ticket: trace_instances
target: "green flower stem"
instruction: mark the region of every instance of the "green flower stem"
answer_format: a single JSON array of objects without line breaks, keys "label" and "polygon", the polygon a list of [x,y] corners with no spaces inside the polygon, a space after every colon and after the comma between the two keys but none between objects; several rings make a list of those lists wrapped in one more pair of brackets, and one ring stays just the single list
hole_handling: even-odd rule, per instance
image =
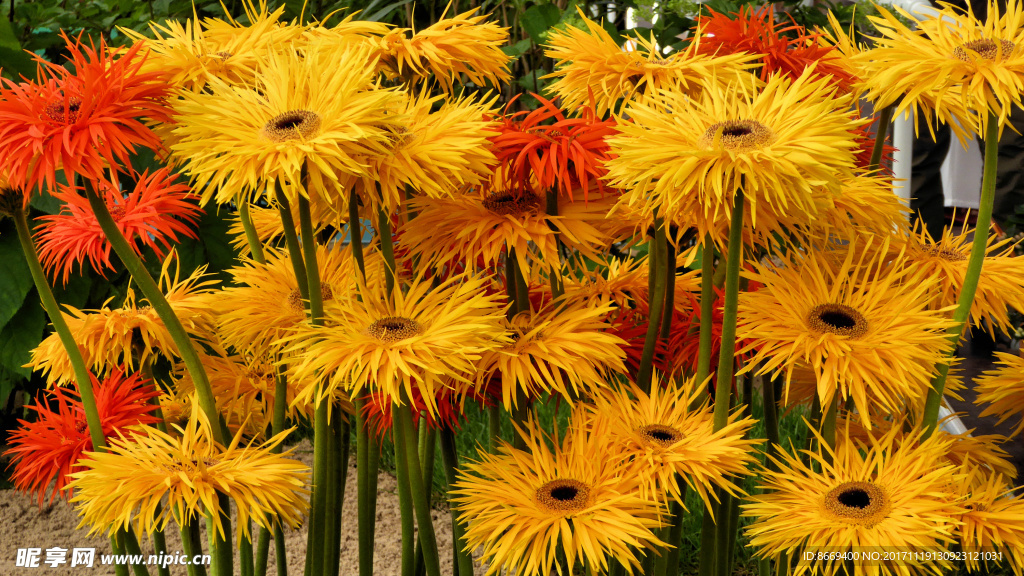
[{"label": "green flower stem", "polygon": [[675,289],[676,277],[676,250],[674,245],[670,242],[664,243],[666,267],[664,273],[665,277],[664,300],[664,305],[662,313],[660,335],[661,339],[668,339],[670,332],[674,308]]},{"label": "green flower stem", "polygon": [[[194,522],[184,525],[179,524],[183,551],[190,559],[196,555],[202,554],[198,532],[198,525]],[[190,563],[187,568],[188,576],[206,576],[206,570],[204,564],[192,564]],[[195,526],[195,530],[191,529]]]},{"label": "green flower stem", "polygon": [[[158,555],[162,553],[166,556],[167,548],[164,532],[161,528],[160,530],[154,530],[152,537],[154,550],[154,553]],[[170,571],[168,566],[159,565],[157,568],[159,576],[170,576]]]},{"label": "green flower stem", "polygon": [[229,513],[230,507],[230,501],[226,495],[218,492],[217,496],[219,509],[220,521],[223,528],[223,535],[218,534],[212,526],[212,516],[206,517],[212,556],[212,571],[215,576],[231,576],[233,572],[233,555],[231,534],[232,526]]},{"label": "green flower stem", "polygon": [[[142,552],[137,539],[133,533],[123,530],[118,534],[119,539],[123,540],[125,553],[129,555],[138,556],[142,556]],[[149,576],[148,570],[145,564],[131,564],[132,572],[137,576]]]},{"label": "green flower stem", "polygon": [[145,296],[161,319],[172,338],[180,356],[193,380],[200,406],[210,422],[215,441],[226,446],[226,436],[209,382],[206,372],[187,332],[162,292],[130,244],[125,238],[111,216],[106,204],[96,193],[91,183],[85,181],[85,194],[104,234]]},{"label": "green flower stem", "polygon": [[653,364],[657,341],[661,326],[661,320],[667,276],[666,263],[665,259],[667,240],[665,223],[659,216],[655,214],[655,235],[650,247],[648,259],[649,273],[649,278],[653,277],[653,289],[648,293],[649,311],[649,322],[637,377],[637,385],[648,394],[652,386],[653,374]]},{"label": "green flower stem", "polygon": [[[276,436],[285,430],[286,420],[287,378],[283,369],[279,367],[276,371],[274,396],[275,402],[272,417],[272,436]],[[261,527],[256,566],[257,576],[266,576],[268,562],[270,533],[267,529]],[[274,527],[274,539],[276,544],[279,540],[281,545],[279,550],[275,544],[276,560],[280,573],[282,568],[286,574],[287,566],[283,538],[283,533],[279,524]],[[272,453],[278,453],[282,452],[282,446],[279,444],[272,449]]]},{"label": "green flower stem", "polygon": [[[337,464],[332,447],[333,439],[329,419],[329,400],[321,399],[314,414],[314,451],[312,507],[310,513],[310,533],[307,538],[307,559],[306,564],[311,576],[325,575],[325,561],[330,547],[341,544],[326,541],[329,507],[332,497],[331,493],[338,487],[330,482]],[[301,238],[301,253],[292,253],[293,262],[297,258],[303,262],[306,285],[308,289],[308,309],[312,326],[323,326],[323,302],[310,205],[307,197],[300,195],[298,201]]]},{"label": "green flower stem", "polygon": [[303,300],[309,300],[309,290],[304,262],[289,201],[279,186],[276,192],[276,198],[284,232],[288,251],[300,294]]},{"label": "green flower stem", "polygon": [[[513,247],[508,246],[505,264],[505,273],[506,289],[510,305],[506,316],[511,320],[517,313],[530,310],[528,295],[528,290]],[[524,426],[528,416],[530,407],[530,402],[522,390],[517,390],[510,416],[513,422],[520,427]],[[513,431],[513,447],[520,450],[526,450],[526,444],[525,440],[518,431]],[[497,436],[496,431],[500,430],[500,425],[493,421],[490,424],[494,449],[497,450]]]},{"label": "green flower stem", "polygon": [[[250,537],[248,538],[243,535],[239,545],[240,571],[241,576],[254,576],[255,568],[253,557],[253,546],[251,538],[251,522],[250,525]],[[241,530],[243,526],[239,525],[238,529]]]},{"label": "green flower stem", "polygon": [[742,187],[736,193],[731,221],[726,268],[723,321],[717,376],[714,412],[714,431],[722,430],[727,424],[734,373],[734,360],[736,337],[736,320],[738,304],[739,285],[743,248],[742,238],[743,226],[744,198]]},{"label": "green flower stem", "polygon": [[777,396],[776,391],[776,384],[781,382],[781,380],[762,381],[763,409],[767,440],[767,445],[765,451],[766,457],[765,466],[769,471],[774,471],[778,468],[772,458],[776,457],[778,453],[780,442]]},{"label": "green flower stem", "polygon": [[21,247],[43,306],[68,356],[73,368],[78,390],[80,394],[93,447],[97,451],[104,451],[106,446],[92,385],[92,375],[86,364],[81,351],[62,313],[43,270],[32,238],[25,211],[19,210],[14,214],[14,218]]},{"label": "green flower stem", "polygon": [[[556,299],[560,297],[564,294],[564,282],[561,276],[561,263],[557,261],[551,265],[549,272],[549,279],[553,298]],[[559,213],[558,198],[558,194],[557,189],[553,188],[546,191],[546,214],[550,217],[557,217]],[[549,219],[548,224],[554,235],[554,242],[556,255],[560,254],[560,234],[556,225]]]},{"label": "green flower stem", "polygon": [[261,526],[258,533],[256,550],[255,555],[254,572],[255,576],[266,576],[268,567],[269,557],[269,547],[272,536],[271,532],[266,528]]},{"label": "green flower stem", "polygon": [[400,511],[400,519],[402,539],[401,568],[401,576],[415,576],[415,546],[416,542],[415,529],[415,514],[412,499],[406,453],[409,447],[404,440],[402,433],[397,424],[397,406],[392,406],[393,422],[392,429],[395,449],[398,496]]},{"label": "green flower stem", "polygon": [[501,419],[501,407],[496,403],[487,407],[488,423],[488,452],[491,454],[496,454],[501,437],[500,425]]},{"label": "green flower stem", "polygon": [[262,245],[260,241],[256,230],[251,218],[250,211],[250,205],[248,199],[240,195],[236,199],[236,203],[238,207],[239,217],[245,233],[248,245],[250,249],[252,259],[258,263],[265,264],[265,258]]},{"label": "green flower stem", "polygon": [[709,233],[704,239],[702,251],[701,296],[701,307],[698,360],[695,382],[699,385],[705,382],[710,374],[712,343],[714,297],[714,267],[715,249]]},{"label": "green flower stem", "polygon": [[365,282],[365,267],[362,240],[362,233],[360,223],[360,218],[358,208],[359,196],[354,188],[350,191],[348,203],[349,225],[349,235],[352,248],[353,256],[356,260],[357,266]]},{"label": "green flower stem", "polygon": [[[662,552],[655,566],[654,576],[675,576],[679,573],[680,553],[680,548],[686,515],[686,511],[678,501],[672,500],[669,508],[670,522],[665,541],[672,547]],[[681,475],[677,475],[675,480],[680,487],[681,499],[686,500],[687,485]]]},{"label": "green flower stem", "polygon": [[[997,117],[990,112],[984,140],[985,144],[983,178],[977,221],[970,255],[956,309],[953,316],[953,326],[946,330],[953,355],[969,318],[971,308],[978,285],[987,249],[995,191],[998,154],[999,127]],[[937,426],[939,409],[941,405],[946,379],[948,375],[950,358],[946,358],[935,366],[936,375],[932,380],[925,406],[923,421],[926,437],[931,435]]]},{"label": "green flower stem", "polygon": [[364,416],[366,400],[361,396],[356,398],[357,454],[357,499],[359,566],[360,576],[373,576],[374,531],[376,518],[377,473],[378,447],[374,441]]},{"label": "green flower stem", "polygon": [[507,319],[511,321],[518,311],[517,300],[516,274],[515,269],[516,266],[514,254],[515,255],[514,247],[507,247],[504,270],[505,274],[505,280],[508,305],[506,312]]},{"label": "green flower stem", "polygon": [[[836,444],[836,423],[838,407],[838,393],[834,393],[832,398],[825,411],[822,418],[821,429],[822,439],[829,449],[834,449]],[[826,460],[830,459],[826,451]]]},{"label": "green flower stem", "polygon": [[879,168],[884,148],[884,143],[890,127],[895,105],[895,103],[885,107],[879,112],[878,123],[870,161],[869,170],[875,170]]},{"label": "green flower stem", "polygon": [[[420,464],[423,475],[428,505],[431,505],[432,484],[435,462],[436,430],[426,424],[425,420],[421,418],[418,433],[418,450],[420,457]],[[417,575],[422,574],[425,568],[424,563],[422,543],[417,538],[417,545],[415,557],[415,571]]]},{"label": "green flower stem", "polygon": [[349,458],[349,424],[347,419],[336,413],[330,425],[332,436],[331,448],[334,465],[331,469],[331,476],[328,480],[331,489],[328,495],[328,502],[326,515],[325,554],[325,574],[329,576],[338,576],[340,568],[340,555],[341,521],[347,477],[347,465]]},{"label": "green flower stem", "polygon": [[405,464],[412,494],[413,506],[415,510],[426,570],[427,576],[440,576],[439,558],[429,505],[420,468],[419,458],[416,452],[417,439],[412,420],[411,403],[407,398],[403,398],[402,405],[393,405],[393,415],[397,415],[395,421],[400,437],[396,436],[396,446],[400,441],[405,443]]},{"label": "green flower stem", "polygon": [[[359,566],[360,576],[373,576],[373,561],[376,515],[377,475],[379,455],[379,448],[370,432],[364,417],[365,400],[361,397],[355,399],[357,436],[357,499]],[[361,228],[358,208],[359,194],[354,189],[350,192],[348,205],[349,219],[349,234],[353,255],[363,280],[366,280]]]},{"label": "green flower stem", "polygon": [[[474,576],[472,558],[465,546],[463,540],[465,532],[465,526],[458,521],[458,511],[456,507],[450,505],[452,518],[453,550],[457,572],[452,576]],[[447,483],[449,499],[457,480],[458,460],[454,430],[443,426],[439,431],[442,461]]]},{"label": "green flower stem", "polygon": [[378,231],[381,248],[386,264],[385,269],[385,279],[387,291],[387,295],[390,296],[395,288],[397,269],[394,253],[392,229],[390,223],[390,215],[382,209],[378,213]]},{"label": "green flower stem", "polygon": [[522,269],[519,265],[518,259],[513,258],[513,267],[516,290],[516,304],[517,312],[531,312],[531,307],[529,296],[529,290],[526,278]]},{"label": "green flower stem", "polygon": [[287,557],[284,534],[282,527],[279,523],[275,525],[274,531],[276,572],[278,576],[288,576],[288,570]]}]

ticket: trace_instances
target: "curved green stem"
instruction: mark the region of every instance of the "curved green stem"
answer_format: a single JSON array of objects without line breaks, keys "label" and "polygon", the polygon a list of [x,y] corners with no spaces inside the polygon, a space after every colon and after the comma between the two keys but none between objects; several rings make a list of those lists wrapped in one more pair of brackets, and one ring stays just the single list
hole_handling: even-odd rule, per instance
[{"label": "curved green stem", "polygon": [[710,373],[712,344],[712,339],[714,300],[714,264],[715,250],[710,234],[706,234],[704,240],[702,251],[701,296],[701,308],[699,342],[698,362],[695,381],[699,386],[706,381]]},{"label": "curved green stem", "polygon": [[[125,553],[134,556],[142,556],[142,552],[135,534],[127,531],[122,531],[119,535],[123,540]],[[137,576],[150,576],[147,567],[141,563],[131,565],[132,572]]]},{"label": "curved green stem", "polygon": [[[998,122],[996,116],[990,112],[984,140],[985,144],[983,178],[977,221],[970,255],[956,310],[953,317],[954,325],[947,330],[948,339],[952,350],[950,354],[955,354],[955,350],[969,317],[986,255],[995,191],[998,154]],[[932,381],[926,402],[923,419],[925,435],[929,437],[937,426],[939,410],[949,369],[950,358],[946,358],[935,366],[936,375]]]},{"label": "curved green stem", "polygon": [[879,168],[884,148],[884,145],[893,116],[895,104],[892,104],[883,108],[879,114],[875,138],[870,159],[869,170],[875,170]]},{"label": "curved green stem", "polygon": [[354,259],[356,260],[357,266],[365,282],[365,268],[362,239],[361,222],[358,209],[358,194],[354,188],[350,192],[348,203],[349,225],[349,235]]},{"label": "curved green stem", "polygon": [[[675,576],[679,571],[679,567],[683,529],[685,524],[686,512],[680,501],[672,500],[669,509],[671,519],[666,542],[673,547],[662,552],[662,556],[656,562],[654,574],[658,576]],[[687,486],[682,476],[676,476],[675,481],[679,484],[681,499],[686,500]]]},{"label": "curved green stem", "polygon": [[742,236],[743,228],[744,196],[742,186],[736,193],[730,226],[730,230],[726,268],[723,320],[717,375],[713,430],[718,431],[726,426],[730,404],[730,396],[733,386],[735,344],[736,340],[736,319],[738,304],[739,283],[743,249]]},{"label": "curved green stem", "polygon": [[418,529],[422,546],[424,561],[428,576],[441,576],[440,571],[438,553],[429,504],[426,494],[417,451],[417,438],[412,420],[411,403],[408,399],[403,399],[402,405],[393,404],[393,412],[397,417],[395,421],[399,433],[396,437],[396,443],[404,441],[405,465],[411,491]]},{"label": "curved green stem", "polygon": [[250,205],[248,199],[240,195],[236,199],[240,220],[246,236],[247,243],[250,249],[252,259],[258,263],[265,264],[265,258],[262,244],[259,239],[258,234],[251,218],[250,211]]},{"label": "curved green stem", "polygon": [[[455,557],[455,565],[457,570],[454,576],[474,576],[472,559],[463,542],[466,527],[458,521],[458,511],[453,505],[450,509],[452,517],[453,537],[453,545]],[[458,458],[455,440],[455,432],[450,428],[442,427],[439,434],[440,438],[441,453],[449,495],[453,489],[457,479],[458,463]]]},{"label": "curved green stem", "polygon": [[[202,550],[199,537],[198,527],[194,521],[185,525],[179,525],[183,552],[190,558],[202,554]],[[187,568],[188,576],[206,576],[206,571],[205,567],[202,563],[192,564],[190,563]]]},{"label": "curved green stem", "polygon": [[282,189],[278,187],[276,193],[276,199],[286,240],[286,244],[297,283],[300,295],[305,300],[309,299],[309,290],[306,270],[291,209],[290,203]]},{"label": "curved green stem", "polygon": [[361,396],[355,400],[357,435],[357,499],[359,566],[360,576],[373,576],[374,529],[376,521],[376,495],[377,461],[378,449],[364,417],[365,399]]},{"label": "curved green stem", "polygon": [[396,283],[397,265],[395,260],[393,242],[393,236],[390,221],[390,215],[382,209],[378,213],[378,233],[381,246],[381,250],[385,260],[385,280],[388,297],[392,294]]},{"label": "curved green stem", "polygon": [[661,322],[660,337],[665,340],[670,336],[675,300],[676,266],[676,250],[674,245],[670,242],[666,242],[664,246],[666,266],[664,273],[665,278],[664,299]]},{"label": "curved green stem", "polygon": [[[553,232],[556,257],[556,262],[552,263],[549,270],[549,278],[553,300],[561,297],[564,293],[564,284],[561,274],[561,264],[560,260],[557,256],[561,254],[560,247],[560,234],[557,227],[553,222],[549,220],[548,225]],[[553,188],[546,191],[546,214],[551,217],[557,217],[559,213],[558,198],[558,194],[557,189]]]},{"label": "curved green stem", "polygon": [[226,436],[205,369],[187,332],[157,284],[149,273],[131,245],[123,235],[111,216],[106,204],[96,193],[91,183],[85,181],[85,194],[102,230],[128,271],[164,324],[178,350],[179,355],[193,380],[200,406],[210,423],[215,441],[226,446]]},{"label": "curved green stem", "polygon": [[[392,428],[393,433],[396,462],[396,475],[400,513],[401,537],[401,576],[414,576],[415,570],[415,513],[412,499],[407,462],[407,452],[409,448],[402,436],[402,432],[397,425],[397,416],[394,416]],[[391,413],[395,414],[397,407],[393,405]]]},{"label": "curved green stem", "polygon": [[653,290],[649,292],[648,297],[649,316],[646,336],[637,376],[637,385],[648,394],[651,390],[653,377],[653,364],[656,346],[661,327],[662,310],[665,298],[664,294],[667,274],[665,257],[667,240],[665,223],[659,216],[655,215],[655,235],[650,246],[648,257],[649,277],[653,277]]},{"label": "curved green stem", "polygon": [[71,362],[94,450],[103,451],[106,446],[92,385],[92,375],[86,364],[81,351],[62,313],[43,270],[32,238],[25,212],[19,209],[13,216],[22,250],[44,309],[49,317],[54,328]]},{"label": "curved green stem", "polygon": [[[823,414],[821,426],[821,432],[823,441],[830,449],[834,450],[836,443],[836,424],[838,408],[838,392],[835,392],[832,398]],[[826,460],[830,459],[828,452],[825,452]]]}]

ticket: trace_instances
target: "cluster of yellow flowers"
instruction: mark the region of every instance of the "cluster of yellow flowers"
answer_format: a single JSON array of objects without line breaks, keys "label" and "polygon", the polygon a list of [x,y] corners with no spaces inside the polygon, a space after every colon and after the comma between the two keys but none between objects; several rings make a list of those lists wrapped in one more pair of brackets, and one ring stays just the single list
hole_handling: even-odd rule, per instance
[{"label": "cluster of yellow flowers", "polygon": [[[1006,241],[989,237],[986,215],[975,230],[948,230],[939,239],[907,224],[907,209],[892,192],[883,124],[874,134],[857,106],[866,97],[880,110],[915,111],[992,143],[1024,91],[1024,8],[1015,2],[983,23],[948,8],[912,30],[883,9],[874,48],[861,47],[837,28],[783,39],[768,10],[703,18],[687,48],[669,54],[651,39],[635,38],[627,52],[595,21],[551,31],[546,49],[557,64],[549,92],[534,111],[499,111],[497,92],[510,77],[506,30],[470,10],[417,31],[347,18],[335,25],[281,21],[283,11],[247,3],[247,23],[212,19],[152,26],[153,39],[131,31],[141,63],[130,70],[164,86],[156,108],[131,126],[138,144],[158,135],[162,160],[190,178],[194,198],[238,214],[232,232],[239,261],[222,287],[198,270],[183,280],[172,250],[156,283],[139,260],[139,247],[186,233],[197,209],[159,201],[158,185],[124,195],[87,180],[83,199],[72,186],[64,196],[90,225],[53,218],[39,238],[52,268],[67,274],[74,262],[110,267],[111,246],[139,284],[118,305],[50,312],[56,331],[34,350],[30,365],[54,385],[79,387],[82,413],[74,422],[20,435],[23,445],[53,446],[46,434],[79,435],[58,472],[93,531],[152,533],[209,517],[218,574],[232,568],[227,498],[237,507],[240,554],[252,556],[251,520],[261,528],[261,546],[309,516],[308,574],[336,574],[343,477],[352,425],[357,435],[361,575],[372,574],[377,439],[370,429],[389,430],[394,440],[408,568],[417,542],[427,575],[442,571],[428,506],[434,435],[440,435],[453,511],[456,575],[473,576],[470,550],[481,549],[490,573],[546,574],[557,571],[676,573],[686,491],[699,495],[709,516],[702,561],[726,574],[739,513],[752,519],[745,531],[758,555],[785,570],[807,550],[839,552],[889,546],[927,552],[950,546],[1003,552],[1018,576],[1024,563],[1024,502],[1011,498],[1015,474],[996,438],[953,435],[936,428],[939,402],[965,385],[947,378],[956,344],[968,325],[1011,331],[1010,309],[1024,310],[1024,262]],[[1004,420],[1020,414],[1024,389],[1021,359],[1006,354],[1003,368],[978,380],[979,398]],[[41,119],[66,131],[84,130],[102,109],[84,83],[46,103]],[[454,437],[467,402],[489,407],[493,443],[468,462],[456,463]],[[82,370],[101,378],[139,371],[154,391],[97,406]],[[798,453],[779,438],[777,410],[810,404],[809,447]],[[855,574],[928,574],[949,564],[918,559],[853,564]],[[279,449],[293,425],[314,426],[313,471]],[[547,399],[571,405],[567,429],[546,432],[533,409]],[[756,376],[764,393],[766,458],[757,455],[752,395]],[[852,566],[827,555],[820,563],[795,563],[796,573],[838,574]],[[31,467],[21,486],[44,490],[56,472],[18,455]],[[499,442],[501,407],[514,419],[515,439]],[[5,103],[0,102],[0,135],[13,131]],[[757,490],[747,497],[741,479],[756,476]],[[3,92],[11,103],[27,86]]]}]

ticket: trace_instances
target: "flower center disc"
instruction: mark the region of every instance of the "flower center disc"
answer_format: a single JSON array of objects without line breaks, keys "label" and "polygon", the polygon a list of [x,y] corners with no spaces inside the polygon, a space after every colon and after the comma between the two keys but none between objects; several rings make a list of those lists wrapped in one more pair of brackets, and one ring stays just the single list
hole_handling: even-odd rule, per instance
[{"label": "flower center disc", "polygon": [[[305,306],[300,292],[298,288],[294,288],[289,294],[287,300],[289,307],[294,311],[298,313],[303,313],[305,310]],[[320,285],[322,302],[333,300],[333,290],[329,283],[321,283]]]},{"label": "flower center disc", "polygon": [[550,510],[556,512],[574,512],[587,508],[590,488],[587,484],[576,480],[564,479],[558,479],[548,482],[536,490],[536,498],[539,503]]},{"label": "flower center disc", "polygon": [[305,110],[294,110],[279,115],[271,119],[263,128],[262,134],[271,141],[278,143],[300,139],[304,140],[317,136],[321,125],[321,118],[317,113]]},{"label": "flower center disc", "polygon": [[50,104],[46,106],[43,113],[49,120],[59,123],[74,124],[79,118],[79,113],[81,105],[81,99],[77,97],[70,97],[66,102],[62,100]]},{"label": "flower center disc", "polygon": [[384,317],[374,322],[367,330],[368,334],[385,343],[392,343],[416,336],[422,332],[421,326],[413,320],[402,317]]},{"label": "flower center disc", "polygon": [[535,196],[529,193],[517,194],[510,192],[499,192],[489,195],[483,202],[484,207],[493,213],[500,215],[520,215],[533,212],[539,204],[539,199]]},{"label": "flower center disc", "polygon": [[964,62],[970,62],[973,60],[972,55],[967,52],[967,50],[973,51],[980,58],[986,60],[995,60],[1001,51],[1004,60],[1014,50],[1015,46],[1013,42],[1006,40],[1001,40],[979,39],[965,44],[961,47],[956,47],[953,53],[954,57]]},{"label": "flower center disc", "polygon": [[[713,149],[717,145],[730,150],[748,150],[761,148],[772,143],[774,139],[774,133],[770,128],[756,121],[750,120],[731,120],[711,125],[699,140],[698,145],[704,148]],[[720,142],[716,141],[720,134]]]},{"label": "flower center disc", "polygon": [[654,424],[643,426],[638,429],[638,433],[647,441],[656,444],[667,447],[677,442],[683,438],[683,434],[674,428],[667,426]]},{"label": "flower center disc", "polygon": [[937,257],[950,262],[959,262],[968,260],[968,255],[958,250],[948,249],[943,249],[934,245],[933,247],[928,248],[927,252],[930,256]]},{"label": "flower center disc", "polygon": [[813,330],[823,333],[828,333],[855,338],[861,336],[866,332],[868,325],[864,317],[856,310],[848,306],[840,304],[824,304],[813,307],[808,317],[808,322]]},{"label": "flower center disc", "polygon": [[837,518],[851,523],[873,525],[885,518],[888,513],[888,503],[884,492],[874,484],[867,482],[846,482],[833,489],[826,495],[824,504],[826,509]]}]

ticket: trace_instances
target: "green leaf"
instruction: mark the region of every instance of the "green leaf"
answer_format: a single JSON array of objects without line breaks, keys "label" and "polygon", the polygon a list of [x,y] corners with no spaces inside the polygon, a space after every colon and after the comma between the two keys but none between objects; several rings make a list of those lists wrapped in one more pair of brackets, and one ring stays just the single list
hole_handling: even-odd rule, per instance
[{"label": "green leaf", "polygon": [[33,285],[32,277],[21,248],[13,222],[5,218],[0,225],[0,326],[6,325],[18,311]]},{"label": "green leaf", "polygon": [[517,58],[529,50],[533,45],[531,39],[524,39],[512,45],[502,47],[503,52],[511,58]]},{"label": "green leaf", "polygon": [[37,298],[33,297],[26,300],[11,320],[0,331],[0,364],[9,371],[26,378],[31,377],[31,369],[22,366],[30,360],[30,351],[41,343],[44,328],[46,323],[44,314]]},{"label": "green leaf", "polygon": [[532,6],[524,12],[521,22],[523,27],[535,44],[543,44],[543,34],[550,28],[558,23],[561,17],[561,11],[553,4],[538,4]]},{"label": "green leaf", "polygon": [[[412,0],[400,0],[385,7],[366,17],[365,20],[371,22],[376,22],[381,21],[391,14],[396,9],[409,3]],[[370,9],[370,6],[367,7],[367,13]]]}]

